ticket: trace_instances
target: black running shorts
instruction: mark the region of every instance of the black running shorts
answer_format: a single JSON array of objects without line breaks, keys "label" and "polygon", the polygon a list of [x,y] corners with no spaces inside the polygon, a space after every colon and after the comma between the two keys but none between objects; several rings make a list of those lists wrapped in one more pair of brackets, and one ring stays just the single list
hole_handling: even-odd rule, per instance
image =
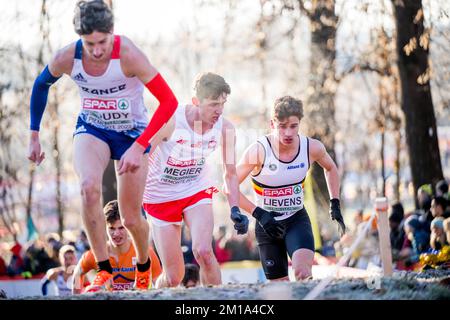
[{"label": "black running shorts", "polygon": [[293,254],[297,250],[302,248],[314,251],[314,240],[311,223],[308,214],[304,208],[288,218],[280,221],[278,221],[286,227],[286,234],[284,239],[274,239],[267,235],[261,226],[256,221],[255,232],[256,238],[260,255],[260,259],[267,279],[276,279],[288,276],[288,260],[287,253],[291,259]]}]

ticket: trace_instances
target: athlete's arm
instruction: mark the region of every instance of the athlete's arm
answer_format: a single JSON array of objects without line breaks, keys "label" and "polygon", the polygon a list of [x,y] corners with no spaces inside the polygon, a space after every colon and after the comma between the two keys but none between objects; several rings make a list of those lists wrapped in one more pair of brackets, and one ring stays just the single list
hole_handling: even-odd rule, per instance
[{"label": "athlete's arm", "polygon": [[311,163],[315,161],[324,169],[325,178],[327,183],[327,186],[330,197],[330,214],[331,218],[337,222],[339,226],[341,236],[346,232],[346,228],[344,220],[341,213],[340,206],[339,194],[340,188],[340,180],[337,167],[335,163],[327,152],[323,144],[319,141],[315,139],[310,139],[310,147],[309,151],[310,155]]},{"label": "athlete's arm", "polygon": [[[261,167],[264,160],[264,151],[261,145],[256,142],[249,146],[244,153],[237,166],[237,174],[239,185],[253,172],[254,174],[258,173]],[[239,206],[249,213],[251,213],[255,210],[256,206],[253,202],[248,199],[241,191],[240,193]]]},{"label": "athlete's arm", "polygon": [[319,141],[315,139],[309,138],[310,140],[309,149],[311,164],[315,161],[324,169],[324,172],[330,197],[330,199],[339,199],[340,180],[337,167],[335,163],[326,150],[323,144]]},{"label": "athlete's arm", "polygon": [[28,159],[38,165],[45,159],[45,153],[41,152],[41,147],[39,137],[39,132],[41,120],[47,103],[48,94],[50,86],[54,83],[65,73],[70,73],[73,64],[74,48],[74,44],[71,45],[59,50],[52,59],[35,80],[32,91],[30,102],[30,130],[31,130]]},{"label": "athlete's arm", "polygon": [[152,146],[149,155],[150,155],[155,151],[157,146],[162,142],[167,141],[172,135],[174,131],[175,127],[176,119],[175,121],[175,116],[172,116],[172,117],[155,135],[150,141]]},{"label": "athlete's arm", "polygon": [[233,125],[227,120],[223,118],[222,139],[222,155],[224,174],[223,178],[225,183],[224,188],[225,193],[227,197],[230,207],[239,206],[239,185],[236,168],[236,157],[235,153],[236,135],[235,129]]},{"label": "athlete's arm", "polygon": [[127,76],[136,76],[147,88],[159,102],[159,106],[153,115],[147,127],[144,131],[136,140],[133,144],[125,153],[119,161],[118,170],[119,175],[129,171],[134,173],[139,167],[142,154],[149,145],[151,139],[168,121],[174,113],[178,105],[178,101],[172,91],[163,78],[141,50],[134,45],[128,38],[122,36],[123,42],[121,49],[121,64],[123,72]]},{"label": "athlete's arm", "polygon": [[43,296],[47,296],[48,292],[48,285],[49,285],[51,281],[55,281],[57,277],[58,272],[62,269],[60,268],[52,268],[47,271],[45,275],[41,280],[41,291]]},{"label": "athlete's arm", "polygon": [[89,267],[92,263],[91,261],[93,256],[89,257],[89,251],[86,251],[78,262],[73,272],[72,281],[72,294],[79,294],[82,292],[83,288],[84,277],[83,276],[88,272],[95,268]]},{"label": "athlete's arm", "polygon": [[230,217],[234,224],[234,227],[238,234],[245,234],[248,230],[249,221],[247,217],[240,212],[239,206],[239,201],[240,195],[238,178],[237,178],[235,150],[236,134],[234,126],[228,120],[224,119],[223,121],[222,136],[222,152],[224,171],[224,182],[225,180],[224,190],[228,200],[231,209],[231,213]]}]

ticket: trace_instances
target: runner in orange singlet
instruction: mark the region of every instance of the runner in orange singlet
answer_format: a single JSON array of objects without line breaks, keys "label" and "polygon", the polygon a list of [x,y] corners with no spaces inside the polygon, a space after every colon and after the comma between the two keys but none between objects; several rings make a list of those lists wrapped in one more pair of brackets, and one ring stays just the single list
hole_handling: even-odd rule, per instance
[{"label": "runner in orange singlet", "polygon": [[[113,271],[113,290],[129,290],[133,288],[133,284],[135,280],[136,261],[136,252],[132,242],[127,231],[120,220],[120,214],[117,200],[112,200],[104,207],[104,211],[107,227],[108,243],[107,243],[109,258]],[[93,252],[90,250],[84,253],[78,264],[74,273],[73,293],[77,294],[82,292],[83,283],[82,279],[85,274],[92,270],[96,270],[97,266]],[[151,267],[151,277],[154,283],[162,271],[158,257],[153,249],[149,245],[149,256],[152,262]]]}]

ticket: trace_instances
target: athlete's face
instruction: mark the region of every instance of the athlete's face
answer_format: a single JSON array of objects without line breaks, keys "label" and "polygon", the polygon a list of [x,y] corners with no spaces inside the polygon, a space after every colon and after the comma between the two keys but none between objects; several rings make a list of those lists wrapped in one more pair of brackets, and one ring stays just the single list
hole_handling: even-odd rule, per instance
[{"label": "athlete's face", "polygon": [[287,146],[291,145],[294,143],[299,131],[300,120],[295,116],[291,116],[286,119],[277,120],[272,118],[271,122],[271,126],[276,136],[281,144]]},{"label": "athlete's face", "polygon": [[107,229],[108,237],[111,242],[114,246],[120,246],[124,244],[125,244],[128,239],[128,235],[127,231],[123,225],[122,224],[120,220],[118,220],[113,223],[107,223]]},{"label": "athlete's face", "polygon": [[112,49],[113,43],[114,38],[112,33],[106,33],[94,31],[94,32],[88,35],[82,35],[81,37],[83,44],[83,46],[90,58],[91,58],[95,61],[99,61],[103,60],[107,58]]},{"label": "athlete's face", "polygon": [[223,112],[224,106],[227,100],[227,93],[222,93],[217,99],[207,98],[200,100],[196,98],[193,99],[194,104],[199,107],[201,120],[203,122],[213,125],[218,121]]},{"label": "athlete's face", "polygon": [[73,251],[69,251],[64,254],[64,259],[63,263],[64,267],[68,268],[69,266],[76,265],[77,261],[77,259],[75,254]]}]

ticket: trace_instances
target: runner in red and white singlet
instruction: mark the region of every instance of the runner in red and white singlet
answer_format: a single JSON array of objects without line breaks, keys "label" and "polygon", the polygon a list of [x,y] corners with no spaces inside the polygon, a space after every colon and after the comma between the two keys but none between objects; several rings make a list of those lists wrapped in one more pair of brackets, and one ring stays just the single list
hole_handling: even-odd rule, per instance
[{"label": "runner in red and white singlet", "polygon": [[174,116],[167,126],[160,131],[153,142],[145,191],[143,207],[150,217],[152,225],[153,238],[163,266],[163,272],[157,282],[156,287],[177,286],[182,281],[185,269],[181,245],[181,226],[183,219],[191,231],[193,253],[200,266],[200,277],[202,285],[222,283],[219,266],[212,249],[213,216],[212,207],[212,195],[215,191],[213,178],[214,169],[210,163],[212,153],[221,147],[226,190],[233,217],[238,223],[238,232],[245,233],[248,227],[248,219],[240,213],[238,208],[239,192],[235,163],[235,130],[233,125],[221,115],[231,88],[222,77],[213,73],[205,73],[198,76],[195,85],[195,95],[192,100],[193,105],[179,106]]}]

